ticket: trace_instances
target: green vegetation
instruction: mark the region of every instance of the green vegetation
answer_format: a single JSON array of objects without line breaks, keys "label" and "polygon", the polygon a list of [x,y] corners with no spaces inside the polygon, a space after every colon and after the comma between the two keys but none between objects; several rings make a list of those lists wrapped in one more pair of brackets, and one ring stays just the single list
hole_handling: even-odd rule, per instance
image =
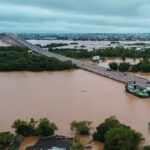
[{"label": "green vegetation", "polygon": [[84,146],[83,145],[78,138],[75,138],[73,142],[73,144],[71,148],[71,150],[84,150]]},{"label": "green vegetation", "polygon": [[93,135],[93,139],[96,140],[104,142],[105,140],[106,133],[110,130],[114,128],[120,127],[125,125],[123,125],[116,119],[117,118],[113,116],[108,118],[106,120],[96,128],[96,131]]},{"label": "green vegetation", "polygon": [[110,130],[106,133],[104,146],[104,150],[139,150],[139,146],[143,140],[143,138],[141,134],[136,132],[133,130],[129,128],[121,127],[117,128],[115,128]]},{"label": "green vegetation", "polygon": [[48,137],[46,136],[54,135],[56,130],[58,130],[57,126],[52,122],[52,123],[46,118],[42,119],[41,118],[37,126],[36,131],[37,129],[37,134],[41,136]]},{"label": "green vegetation", "polygon": [[76,68],[76,66],[70,61],[68,61],[62,62],[55,58],[50,58],[42,56],[35,55],[31,53],[29,53],[27,49],[25,49],[17,47],[0,47],[0,71],[49,71],[62,70]]},{"label": "green vegetation", "polygon": [[131,44],[127,44],[125,45],[132,46],[143,46],[148,45],[150,44],[142,43],[135,43]]},{"label": "green vegetation", "polygon": [[113,70],[118,70],[118,63],[114,62],[110,63],[109,64],[109,68]]},{"label": "green vegetation", "polygon": [[150,145],[146,146],[144,146],[143,150],[150,150]]},{"label": "green vegetation", "polygon": [[78,45],[78,43],[76,42],[73,42],[69,44],[73,45]]},{"label": "green vegetation", "polygon": [[127,71],[125,72],[129,71],[130,67],[130,63],[124,62],[123,62],[119,64],[119,68],[118,66],[119,71],[123,72]]},{"label": "green vegetation", "polygon": [[0,149],[4,149],[7,145],[8,146],[11,141],[13,137],[13,134],[9,132],[1,132],[0,135]]},{"label": "green vegetation", "polygon": [[48,48],[53,48],[57,47],[68,46],[68,44],[66,43],[53,43],[49,44],[43,47]]},{"label": "green vegetation", "polygon": [[128,126],[124,125],[126,124],[122,124],[113,116],[107,119],[101,124],[97,127],[97,130],[93,135],[94,140],[98,140],[104,142],[104,150],[138,150],[139,146],[143,140],[144,140],[142,135],[139,133],[135,131]]},{"label": "green vegetation", "polygon": [[39,121],[35,121],[33,118],[28,122],[21,120],[19,120],[19,119],[15,121],[14,122],[12,126],[12,128],[16,129],[15,130],[15,133],[18,134],[22,135],[23,136],[36,136],[34,135],[46,137],[52,135],[54,135],[56,130],[58,129],[56,125],[55,124],[50,122],[47,118],[40,119]]},{"label": "green vegetation", "polygon": [[71,130],[76,132],[77,134],[84,135],[88,135],[90,133],[91,127],[92,122],[90,121],[82,121],[76,122],[78,121],[75,121],[71,122],[70,126],[71,124]]},{"label": "green vegetation", "polygon": [[15,146],[13,147],[9,147],[8,150],[19,150],[19,147]]},{"label": "green vegetation", "polygon": [[[112,116],[108,118],[96,128],[96,132],[93,135],[93,139],[99,141],[104,142],[104,150],[150,150],[150,145],[142,147],[143,145],[142,146],[144,140],[143,135],[139,133],[132,129],[128,126],[119,122],[116,118],[115,116]],[[23,138],[22,136],[34,136],[47,137],[55,134],[55,131],[58,129],[56,125],[48,120],[47,118],[39,119],[41,120],[37,121],[32,118],[31,118],[29,122],[27,122],[23,120],[19,120],[19,119],[15,121],[14,122],[12,126],[15,130],[16,134],[15,137],[12,133],[8,132],[1,132],[0,135],[0,150],[1,150],[7,147],[8,149],[9,150],[18,150],[18,148]],[[92,122],[90,121],[82,121],[78,122],[74,120],[71,124],[71,130],[75,130],[77,133],[82,134],[89,134],[91,127]],[[84,145],[80,142],[79,138],[74,137],[73,144],[70,150],[82,150],[84,149]],[[18,143],[17,145],[13,142],[13,145],[11,141],[17,141]]]},{"label": "green vegetation", "polygon": [[146,59],[141,60],[143,61],[139,61],[141,62],[133,66],[135,67],[131,70],[136,72],[138,71],[145,72],[150,72],[150,61]]},{"label": "green vegetation", "polygon": [[49,49],[49,51],[53,51],[53,52],[61,54],[69,57],[78,58],[93,58],[91,57],[96,56],[98,55],[102,57],[120,57],[124,59],[127,57],[132,58],[146,58],[144,57],[150,58],[150,53],[149,49],[147,49],[143,51],[138,51],[135,49],[128,49],[121,47],[117,47],[115,48],[108,48],[102,49],[91,51],[84,50],[68,49]]},{"label": "green vegetation", "polygon": [[109,64],[110,69],[114,70],[118,70],[122,72],[132,71],[133,72],[150,72],[150,61],[148,60],[142,60],[137,64],[133,65],[129,64],[131,63],[123,62],[119,64],[114,62],[110,63]]},{"label": "green vegetation", "polygon": [[111,41],[110,45],[113,44],[120,44],[120,42],[118,41]]},{"label": "green vegetation", "polygon": [[32,122],[34,122],[32,120],[34,119],[31,119],[29,123],[25,121],[21,120],[17,119],[19,120],[14,121],[13,126],[12,124],[12,128],[14,128],[17,135],[18,134],[24,136],[31,136],[36,134],[35,128]]},{"label": "green vegetation", "polygon": [[122,72],[125,72],[129,71],[129,70],[131,66],[131,64],[126,62],[122,62],[119,64],[115,62],[111,62],[113,63],[109,63],[109,65],[110,69],[114,70],[118,70]]},{"label": "green vegetation", "polygon": [[82,50],[68,49],[49,49],[49,51],[53,51],[52,52],[60,54],[68,57],[77,58],[91,58],[96,55],[92,54],[94,52],[89,52],[86,50]]},{"label": "green vegetation", "polygon": [[118,48],[109,48],[97,50],[91,51],[90,52],[86,50],[82,50],[64,49],[50,49],[50,51],[64,55],[68,57],[79,58],[91,58],[98,55],[102,57],[118,57],[122,58],[123,61],[125,61],[127,57],[135,59],[138,58],[142,58],[143,60],[139,61],[141,62],[135,65],[131,65],[130,63],[125,62],[119,63],[121,64],[113,63],[115,62],[109,64],[110,69],[114,70],[118,70],[123,72],[127,71],[138,72],[150,72],[150,60],[149,62],[150,54],[150,50],[148,49],[147,49],[143,51],[138,51],[134,49],[127,49],[120,47],[116,47]]}]

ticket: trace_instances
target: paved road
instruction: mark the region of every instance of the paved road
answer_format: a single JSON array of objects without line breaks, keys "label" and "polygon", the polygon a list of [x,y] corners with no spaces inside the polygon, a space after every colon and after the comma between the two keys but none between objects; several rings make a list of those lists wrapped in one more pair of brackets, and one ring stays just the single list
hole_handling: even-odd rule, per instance
[{"label": "paved road", "polygon": [[[93,64],[88,62],[84,62],[79,60],[67,57],[51,52],[44,50],[41,48],[37,46],[32,44],[21,38],[16,35],[9,33],[4,35],[5,37],[5,41],[6,41],[12,44],[24,47],[27,47],[36,53],[49,57],[54,57],[62,61],[66,61],[69,60],[73,62],[75,64],[80,68],[88,71],[99,75],[104,76],[111,79],[124,83],[128,82],[132,77],[132,75],[125,73],[123,73],[115,71],[110,71],[103,67],[97,66]],[[134,76],[134,80],[138,83],[137,84],[143,87],[146,85],[147,81],[148,80],[140,77]]]}]

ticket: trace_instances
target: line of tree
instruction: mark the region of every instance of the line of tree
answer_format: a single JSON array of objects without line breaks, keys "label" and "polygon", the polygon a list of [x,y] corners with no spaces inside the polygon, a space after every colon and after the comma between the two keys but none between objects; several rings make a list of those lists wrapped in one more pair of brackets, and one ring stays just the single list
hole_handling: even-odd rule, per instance
[{"label": "line of tree", "polygon": [[28,52],[28,49],[24,49],[19,47],[14,47],[14,46],[12,47],[0,47],[0,71],[48,71],[63,70],[76,68],[76,66],[70,61],[66,61],[62,62],[55,58],[50,58],[43,56],[36,55]]},{"label": "line of tree", "polygon": [[[143,135],[140,133],[132,129],[131,127],[121,123],[117,120],[115,116],[112,116],[108,118],[97,127],[96,130],[93,135],[93,140],[100,141],[104,143],[104,150],[150,150],[150,145],[142,147],[144,140]],[[30,136],[34,136],[47,137],[55,134],[55,133],[58,129],[55,123],[51,122],[46,118],[41,119],[37,121],[32,118],[31,118],[29,122],[27,122],[23,120],[15,120],[12,126],[15,130],[15,133],[26,137]],[[86,133],[86,135],[90,134],[92,121],[74,121],[70,123],[71,130],[75,130],[76,134],[85,135]],[[1,132],[0,135],[0,149],[4,149],[6,147],[10,144],[12,140],[13,134],[9,132]],[[84,147],[79,140],[75,138],[75,139],[72,146],[72,150],[82,150],[85,148]],[[15,150],[10,148],[9,150]],[[17,148],[14,149],[17,150]]]},{"label": "line of tree", "polygon": [[49,48],[53,48],[57,47],[68,46],[68,44],[66,43],[50,43],[52,44],[48,44],[45,46],[42,47]]},{"label": "line of tree", "polygon": [[142,60],[137,64],[133,65],[127,62],[116,63],[116,62],[109,63],[109,68],[113,70],[115,70],[118,71],[116,70],[123,72],[131,71],[132,72],[150,72],[150,61],[148,60]]},{"label": "line of tree", "polygon": [[[19,120],[19,119],[15,121],[14,122],[12,126],[12,127],[15,131],[15,136],[16,135],[19,136],[20,135],[24,137],[33,136],[47,137],[50,136],[54,135],[56,130],[58,130],[57,125],[56,127],[55,123],[51,122],[46,118],[43,118],[38,121],[37,121],[32,118],[31,118],[29,122],[23,120]],[[14,135],[14,134],[13,134],[9,132],[1,132],[0,135],[0,150],[4,150],[6,147],[9,150],[18,150],[19,143],[14,144],[16,145],[11,145],[12,140],[13,142]]]},{"label": "line of tree", "polygon": [[49,51],[50,51],[64,55],[69,57],[78,58],[92,58],[94,56],[98,55],[102,57],[120,57],[124,59],[127,57],[132,58],[150,58],[150,50],[148,49],[143,50],[145,51],[138,51],[135,49],[134,48],[130,49],[125,48],[121,47],[117,47],[115,48],[111,47],[109,48],[99,49],[97,50],[89,51],[81,49],[78,50],[74,49],[64,48],[66,49],[61,48],[63,49],[51,49],[50,47]]},{"label": "line of tree", "polygon": [[38,121],[37,121],[32,118],[31,119],[29,122],[27,122],[23,120],[19,120],[19,119],[14,122],[12,126],[13,129],[15,129],[15,133],[26,137],[29,136],[41,136],[45,137],[49,136],[54,135],[56,130],[58,130],[57,126],[54,124],[56,123],[50,122],[47,118],[43,118]]},{"label": "line of tree", "polygon": [[126,62],[119,63],[119,64],[115,62],[111,62],[113,63],[109,63],[109,67],[110,69],[114,70],[118,71],[116,70],[123,72],[124,72],[127,71],[125,72],[129,71],[129,70],[131,66],[131,64]]}]

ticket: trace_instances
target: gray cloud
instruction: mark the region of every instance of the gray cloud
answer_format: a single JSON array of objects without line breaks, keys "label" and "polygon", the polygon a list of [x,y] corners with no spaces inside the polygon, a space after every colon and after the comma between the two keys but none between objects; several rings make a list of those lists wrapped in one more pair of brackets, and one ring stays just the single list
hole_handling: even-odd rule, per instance
[{"label": "gray cloud", "polygon": [[150,1],[148,0],[94,0],[90,1],[86,0],[10,0],[0,0],[0,32],[150,32]]}]

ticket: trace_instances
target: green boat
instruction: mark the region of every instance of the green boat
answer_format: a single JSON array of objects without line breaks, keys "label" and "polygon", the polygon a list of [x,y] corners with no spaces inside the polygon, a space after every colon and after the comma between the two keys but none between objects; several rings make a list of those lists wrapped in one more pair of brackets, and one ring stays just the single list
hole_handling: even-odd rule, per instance
[{"label": "green boat", "polygon": [[126,83],[125,88],[127,92],[132,94],[138,97],[145,98],[146,98],[150,97],[150,81],[148,81],[146,87],[144,88],[136,84],[136,82],[132,80],[133,81],[128,81],[130,82]]}]

